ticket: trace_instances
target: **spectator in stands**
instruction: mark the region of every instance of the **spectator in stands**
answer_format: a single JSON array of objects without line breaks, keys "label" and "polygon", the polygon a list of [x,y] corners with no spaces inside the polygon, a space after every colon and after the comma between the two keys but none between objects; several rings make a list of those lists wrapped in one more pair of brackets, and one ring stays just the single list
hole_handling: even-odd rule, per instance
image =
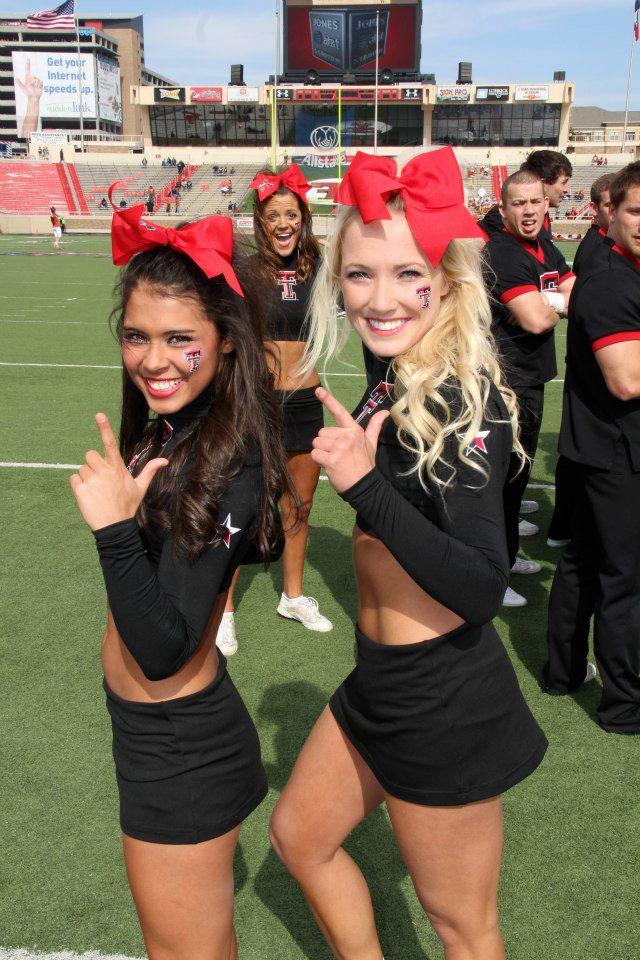
[{"label": "spectator in stands", "polygon": [[181,175],[185,167],[185,165],[184,161],[180,160],[177,163],[177,171],[179,175]]},{"label": "spectator in stands", "polygon": [[102,209],[107,209],[108,203],[107,205],[107,201],[105,197],[102,197],[99,204],[99,208]]},{"label": "spectator in stands", "polygon": [[142,160],[142,166],[145,167],[147,166],[148,162],[146,157],[143,157]]},{"label": "spectator in stands", "polygon": [[127,207],[127,203],[126,199],[122,198],[119,203],[119,207],[120,209],[124,209]]},{"label": "spectator in stands", "polygon": [[173,191],[175,208],[175,214],[178,215],[181,203],[181,197],[179,191]]}]

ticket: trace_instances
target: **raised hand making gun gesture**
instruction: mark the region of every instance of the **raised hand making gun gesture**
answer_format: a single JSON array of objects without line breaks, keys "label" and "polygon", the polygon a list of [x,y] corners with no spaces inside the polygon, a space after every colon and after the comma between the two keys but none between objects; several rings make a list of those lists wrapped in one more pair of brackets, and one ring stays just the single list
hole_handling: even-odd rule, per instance
[{"label": "raised hand making gun gesture", "polygon": [[120,454],[117,441],[106,414],[98,413],[95,418],[101,435],[104,457],[94,450],[87,451],[86,462],[70,478],[70,484],[84,520],[93,532],[114,523],[134,517],[157,471],[168,464],[167,458],[156,458],[147,463],[138,476],[134,478],[129,472]]},{"label": "raised hand making gun gesture", "polygon": [[313,442],[312,459],[324,468],[330,482],[337,492],[341,493],[353,486],[375,466],[375,457],[379,436],[383,423],[389,415],[389,411],[380,411],[373,415],[367,426],[366,430],[359,426],[343,405],[325,388],[320,387],[314,392],[334,418],[336,426],[322,428]]}]

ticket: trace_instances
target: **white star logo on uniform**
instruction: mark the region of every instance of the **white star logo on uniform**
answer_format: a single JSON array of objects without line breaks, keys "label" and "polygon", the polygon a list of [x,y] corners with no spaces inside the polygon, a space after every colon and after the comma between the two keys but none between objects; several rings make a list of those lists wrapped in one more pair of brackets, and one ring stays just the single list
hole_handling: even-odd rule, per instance
[{"label": "white star logo on uniform", "polygon": [[489,430],[485,431],[482,431],[476,436],[468,447],[465,454],[467,457],[472,451],[477,450],[483,453],[487,454],[488,452],[485,442],[486,437],[490,434]]},{"label": "white star logo on uniform", "polygon": [[230,540],[233,535],[241,530],[241,528],[236,528],[231,525],[231,515],[229,514],[225,520],[219,525],[219,535],[220,539],[229,550],[230,546]]}]

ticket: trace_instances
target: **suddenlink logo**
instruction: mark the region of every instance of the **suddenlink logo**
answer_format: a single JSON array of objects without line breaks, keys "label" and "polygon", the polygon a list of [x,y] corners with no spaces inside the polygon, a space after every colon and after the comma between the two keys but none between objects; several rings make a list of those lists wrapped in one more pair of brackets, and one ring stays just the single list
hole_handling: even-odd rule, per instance
[{"label": "suddenlink logo", "polygon": [[[80,111],[80,104],[77,102],[71,104],[67,103],[60,103],[58,104],[52,103],[48,105],[48,110],[51,116],[72,115],[79,115]],[[82,108],[83,115],[92,113],[91,105],[83,101]]]}]

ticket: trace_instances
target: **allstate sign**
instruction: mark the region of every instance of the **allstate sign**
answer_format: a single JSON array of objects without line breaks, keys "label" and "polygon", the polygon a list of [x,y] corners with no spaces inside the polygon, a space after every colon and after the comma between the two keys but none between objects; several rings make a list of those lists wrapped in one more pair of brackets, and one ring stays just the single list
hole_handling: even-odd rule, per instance
[{"label": "allstate sign", "polygon": [[338,131],[337,127],[330,125],[316,126],[311,132],[310,137],[311,145],[318,150],[327,151],[333,150],[337,147],[339,139]]}]

